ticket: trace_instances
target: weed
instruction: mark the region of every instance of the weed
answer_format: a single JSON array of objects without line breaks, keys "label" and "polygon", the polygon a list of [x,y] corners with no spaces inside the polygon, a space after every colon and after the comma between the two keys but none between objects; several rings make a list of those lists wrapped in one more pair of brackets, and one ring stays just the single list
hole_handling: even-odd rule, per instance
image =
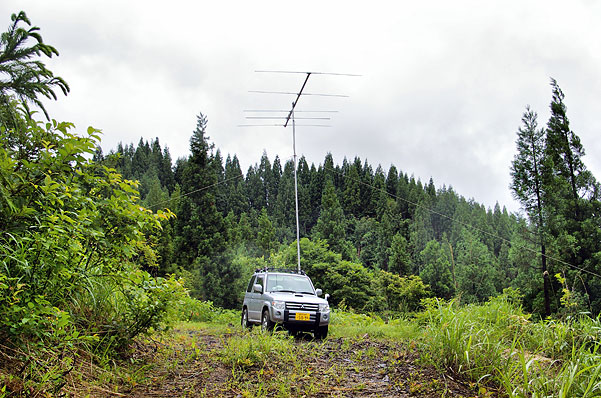
[{"label": "weed", "polygon": [[286,333],[278,333],[270,334],[257,331],[252,334],[252,339],[245,336],[232,336],[226,343],[224,348],[221,353],[221,358],[222,362],[235,368],[249,368],[255,366],[263,367],[270,361],[282,361],[286,362],[295,357],[292,342],[292,338]]}]

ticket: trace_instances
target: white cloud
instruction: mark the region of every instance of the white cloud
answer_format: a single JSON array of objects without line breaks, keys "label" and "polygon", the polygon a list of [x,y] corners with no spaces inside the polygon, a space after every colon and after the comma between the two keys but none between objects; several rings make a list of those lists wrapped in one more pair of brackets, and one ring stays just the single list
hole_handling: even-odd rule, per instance
[{"label": "white cloud", "polygon": [[289,108],[292,97],[249,94],[248,90],[299,90],[303,75],[270,75],[254,73],[256,69],[308,70],[360,73],[362,78],[312,76],[306,91],[350,94],[346,99],[303,97],[298,107],[338,110],[327,129],[299,128],[297,150],[311,162],[320,163],[329,151],[337,162],[358,156],[387,170],[390,164],[425,181],[432,177],[437,185],[452,185],[458,193],[492,207],[496,200],[515,211],[518,207],[509,193],[509,167],[515,151],[515,134],[527,103],[539,113],[539,124],[546,124],[550,98],[549,77],[555,77],[565,93],[572,129],[580,136],[588,154],[584,160],[598,177],[601,172],[601,151],[599,105],[601,94],[601,23],[601,3],[589,1],[524,1],[484,2],[475,0],[416,2],[305,1],[301,4],[277,1],[166,2],[152,1],[58,1],[6,0],[0,4],[0,18],[8,25],[10,14],[24,8],[47,42],[58,48],[62,55],[50,63],[51,69],[71,83],[71,95],[47,106],[54,117],[75,122],[81,130],[91,124],[104,130],[103,145],[107,151],[120,141],[130,142],[157,137],[170,149],[174,158],[186,155],[198,111],[209,117],[209,135],[223,154],[237,154],[244,168],[259,160],[264,148],[272,159],[277,154],[284,160],[292,154],[290,131],[277,128],[243,129],[244,109]]}]

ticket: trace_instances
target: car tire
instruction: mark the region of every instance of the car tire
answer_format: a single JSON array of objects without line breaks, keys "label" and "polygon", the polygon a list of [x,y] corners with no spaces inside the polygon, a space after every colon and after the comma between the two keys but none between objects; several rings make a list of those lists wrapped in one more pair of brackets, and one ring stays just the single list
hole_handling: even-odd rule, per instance
[{"label": "car tire", "polygon": [[242,312],[241,323],[242,327],[246,329],[251,329],[253,325],[253,324],[249,322],[248,317],[248,312],[247,308],[244,308]]},{"label": "car tire", "polygon": [[269,311],[268,309],[264,309],[261,320],[261,327],[262,331],[267,332],[269,332],[273,330],[274,326],[274,322],[272,322],[269,315]]},{"label": "car tire", "polygon": [[328,334],[328,327],[327,325],[325,326],[320,326],[315,329],[314,334],[315,339],[320,340],[322,340],[326,338]]}]

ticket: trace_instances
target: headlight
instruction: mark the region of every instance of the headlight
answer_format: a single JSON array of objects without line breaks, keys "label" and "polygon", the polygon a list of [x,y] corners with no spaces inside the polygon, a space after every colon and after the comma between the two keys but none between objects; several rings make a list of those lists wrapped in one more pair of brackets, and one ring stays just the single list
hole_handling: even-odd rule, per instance
[{"label": "headlight", "polygon": [[325,304],[319,304],[319,311],[322,312],[329,312],[330,308],[328,303],[323,303]]},{"label": "headlight", "polygon": [[275,309],[280,310],[284,310],[285,308],[285,302],[283,301],[272,301],[272,307]]}]

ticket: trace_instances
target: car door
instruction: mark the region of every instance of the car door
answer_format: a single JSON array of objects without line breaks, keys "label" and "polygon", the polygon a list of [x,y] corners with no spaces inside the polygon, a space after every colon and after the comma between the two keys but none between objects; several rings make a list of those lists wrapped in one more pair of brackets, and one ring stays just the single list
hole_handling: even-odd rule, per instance
[{"label": "car door", "polygon": [[255,279],[254,284],[259,284],[262,288],[261,292],[255,292],[251,286],[251,298],[249,306],[249,319],[254,322],[258,322],[261,320],[262,300],[262,292],[265,278],[264,275],[257,275]]},{"label": "car door", "polygon": [[251,320],[250,311],[253,296],[252,287],[254,283],[256,277],[257,276],[253,275],[250,280],[245,293],[244,298],[243,306],[246,306],[248,314],[247,315],[249,320]]}]

